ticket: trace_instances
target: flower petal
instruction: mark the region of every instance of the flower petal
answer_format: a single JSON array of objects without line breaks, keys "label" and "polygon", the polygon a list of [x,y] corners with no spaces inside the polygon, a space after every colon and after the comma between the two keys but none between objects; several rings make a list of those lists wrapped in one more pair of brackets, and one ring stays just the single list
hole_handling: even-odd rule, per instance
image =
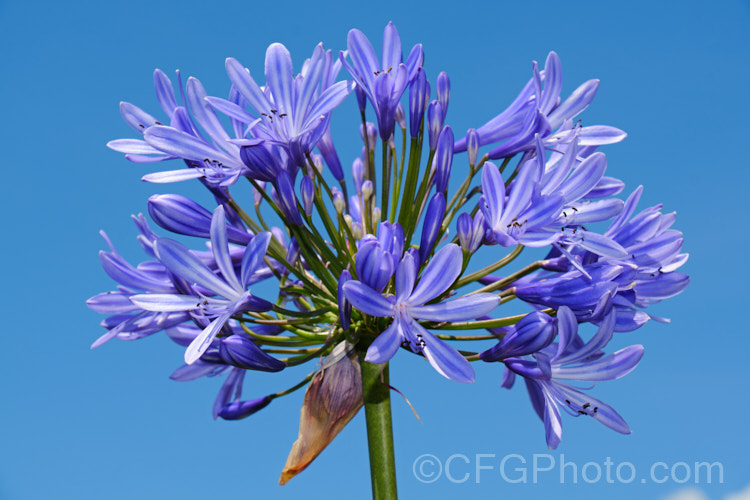
[{"label": "flower petal", "polygon": [[585,109],[592,101],[598,89],[599,84],[599,80],[593,78],[579,86],[568,98],[549,114],[548,119],[553,130],[556,129],[567,119],[573,118]]},{"label": "flower petal", "polygon": [[248,70],[243,67],[236,59],[231,58],[227,58],[225,65],[228,76],[233,85],[237,90],[257,112],[268,112],[272,106],[268,99],[251,76]]},{"label": "flower petal", "polygon": [[414,258],[411,253],[406,253],[398,266],[396,273],[395,285],[396,287],[396,302],[402,302],[406,301],[413,291],[417,273],[417,266]]},{"label": "flower petal", "polygon": [[497,166],[490,162],[486,162],[483,168],[482,175],[482,191],[489,210],[490,217],[487,221],[488,225],[494,229],[499,229],[499,225],[503,214],[503,209],[505,201],[505,185]]},{"label": "flower petal", "polygon": [[200,306],[200,298],[195,296],[171,294],[138,294],[130,297],[131,302],[146,311],[165,312],[186,311],[195,309]]},{"label": "flower petal", "polygon": [[243,289],[247,287],[251,280],[251,277],[262,267],[266,253],[272,237],[271,233],[266,231],[258,234],[248,243],[243,256],[241,268],[242,286]]},{"label": "flower petal", "polygon": [[477,293],[479,294],[468,295],[460,298],[431,305],[415,306],[410,307],[409,310],[413,317],[434,321],[464,321],[478,318],[491,312],[499,304],[500,299],[497,295],[489,293]]},{"label": "flower petal", "polygon": [[186,97],[192,113],[196,120],[216,143],[236,154],[239,152],[238,148],[229,142],[230,138],[226,131],[217,117],[214,111],[206,101],[207,94],[202,84],[196,78],[190,77],[186,84]]},{"label": "flower petal", "polygon": [[419,325],[416,321],[412,320],[408,326],[413,336],[420,335],[424,343],[422,347],[424,355],[427,360],[442,376],[461,383],[473,383],[475,380],[475,373],[469,362],[457,351],[443,342]]},{"label": "flower petal", "polygon": [[387,71],[390,68],[396,68],[402,61],[402,50],[400,37],[393,23],[389,22],[385,28],[383,36],[382,59],[382,69]]},{"label": "flower petal", "polygon": [[144,141],[139,139],[117,139],[119,140],[114,140],[107,143],[107,147],[121,153],[141,155],[164,155],[160,150],[154,148]]},{"label": "flower petal", "polygon": [[202,169],[192,168],[187,168],[183,169],[158,172],[147,174],[142,177],[142,180],[146,182],[157,183],[166,183],[177,182],[199,178],[204,176],[205,174]]},{"label": "flower petal", "polygon": [[380,294],[368,286],[358,281],[353,280],[343,284],[343,290],[347,298],[355,308],[369,315],[379,317],[390,317],[394,315],[393,310],[393,305]]},{"label": "flower petal", "polygon": [[438,251],[430,261],[424,270],[420,280],[414,291],[408,299],[409,304],[415,306],[424,304],[444,293],[454,282],[460,274],[462,270],[462,253],[460,247],[454,244],[448,244]]},{"label": "flower petal", "polygon": [[265,65],[265,74],[267,83],[270,88],[273,95],[275,104],[278,109],[279,113],[286,113],[290,114],[293,112],[292,101],[292,94],[293,72],[291,56],[285,46],[279,43],[273,43],[268,48],[266,52]]},{"label": "flower petal", "polygon": [[372,342],[367,351],[365,361],[377,364],[382,364],[388,361],[394,356],[400,345],[404,337],[400,319],[397,317],[388,328],[384,331]]},{"label": "flower petal", "polygon": [[231,157],[205,142],[191,135],[171,127],[159,125],[148,127],[144,133],[144,137],[147,143],[153,147],[163,152],[186,159],[202,163],[204,159],[216,160],[229,166],[235,166],[240,162],[236,159]]},{"label": "flower petal", "polygon": [[600,358],[591,362],[575,366],[567,366],[553,367],[552,374],[554,378],[585,381],[601,381],[618,379],[630,373],[636,366],[642,357],[644,350],[643,346],[639,345],[633,345],[618,351],[608,356]]},{"label": "flower petal", "polygon": [[154,72],[154,84],[156,95],[161,107],[170,118],[177,106],[173,87],[171,82],[164,72],[157,68]]},{"label": "flower petal", "polygon": [[237,292],[212,272],[205,264],[192,254],[181,243],[165,238],[158,238],[154,245],[160,262],[173,273],[183,278],[191,284],[195,283],[213,292],[226,298],[237,298]]},{"label": "flower petal", "polygon": [[349,81],[342,81],[336,83],[325,90],[312,105],[302,129],[306,130],[316,124],[322,116],[327,114],[339,105],[349,94],[353,90],[354,86],[353,82]]},{"label": "flower petal", "polygon": [[186,350],[184,358],[186,364],[191,365],[202,356],[211,344],[215,337],[231,316],[232,312],[228,311],[214,319],[191,343]]},{"label": "flower petal", "polygon": [[347,38],[347,48],[355,69],[359,74],[360,77],[364,80],[366,88],[371,91],[373,88],[375,72],[382,69],[380,66],[374,50],[370,42],[362,32],[356,29],[349,30]]},{"label": "flower petal", "polygon": [[210,231],[210,235],[212,251],[215,257],[216,263],[224,278],[228,285],[237,290],[241,289],[229,251],[224,207],[220,204],[215,210],[211,222]]}]

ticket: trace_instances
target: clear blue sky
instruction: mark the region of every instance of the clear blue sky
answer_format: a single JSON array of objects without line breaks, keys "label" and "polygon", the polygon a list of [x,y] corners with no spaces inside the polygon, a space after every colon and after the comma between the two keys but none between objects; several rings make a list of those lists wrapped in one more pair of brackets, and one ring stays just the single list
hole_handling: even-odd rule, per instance
[{"label": "clear blue sky", "polygon": [[[679,212],[676,226],[684,232],[692,284],[682,296],[657,306],[653,313],[674,318],[671,325],[653,324],[616,338],[617,347],[642,342],[647,352],[639,368],[625,379],[598,387],[598,395],[621,411],[634,433],[621,437],[590,420],[565,418],[563,444],[551,456],[577,462],[632,461],[641,477],[654,462],[722,461],[725,484],[699,485],[715,500],[750,483],[748,361],[750,338],[746,320],[749,174],[747,156],[750,77],[750,7],[746,1],[704,2],[372,2],[368,4],[308,2],[40,2],[0,1],[0,46],[2,50],[2,202],[5,224],[2,251],[3,353],[0,376],[0,499],[252,498],[349,498],[369,495],[369,481],[363,415],[359,415],[309,469],[282,488],[276,482],[296,433],[302,393],[280,400],[252,418],[239,422],[212,421],[210,411],[220,380],[174,383],[167,377],[179,364],[183,352],[160,335],[134,343],[113,342],[93,352],[88,347],[100,334],[99,315],[85,308],[84,299],[113,286],[98,264],[99,229],[106,229],[125,256],[140,258],[129,214],[144,211],[146,198],[157,191],[206,196],[194,185],[153,186],[138,181],[149,168],[132,164],[104,146],[108,140],[133,136],[118,114],[118,101],[126,100],[157,112],[150,76],[155,67],[199,77],[211,95],[224,95],[228,89],[223,60],[232,55],[251,68],[261,68],[266,45],[278,41],[288,46],[298,66],[320,40],[330,49],[344,48],[348,29],[355,26],[377,41],[387,20],[394,20],[406,44],[424,43],[428,75],[447,70],[453,83],[448,121],[457,132],[481,124],[510,102],[530,74],[531,62],[557,50],[563,63],[565,93],[594,76],[602,81],[595,104],[584,115],[586,122],[616,125],[630,133],[627,141],[607,149],[610,173],[625,180],[629,191],[644,183],[644,202]],[[560,484],[558,473],[541,474],[538,484],[507,484],[498,474],[498,460],[511,452],[531,460],[533,453],[547,453],[543,431],[520,385],[512,391],[501,390],[498,366],[478,366],[478,383],[468,387],[440,378],[428,365],[399,355],[392,366],[392,383],[408,397],[425,422],[421,425],[398,396],[393,397],[398,475],[403,498],[561,498],[658,499],[684,486],[676,483]],[[456,464],[454,478],[473,472],[468,482],[422,484],[411,474],[414,459],[427,452],[445,460],[453,454],[470,456],[472,465]],[[280,388],[302,372],[280,377],[261,374],[246,383],[259,395]],[[357,149],[354,130],[343,130],[336,145],[347,163]],[[475,483],[475,454],[495,454],[482,464],[495,465]],[[352,103],[336,113],[353,113]]]}]

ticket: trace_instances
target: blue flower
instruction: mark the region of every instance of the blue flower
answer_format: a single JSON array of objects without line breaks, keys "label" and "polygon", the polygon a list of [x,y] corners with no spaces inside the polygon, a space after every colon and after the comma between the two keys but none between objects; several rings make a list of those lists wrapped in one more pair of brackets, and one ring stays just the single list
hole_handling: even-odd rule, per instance
[{"label": "blue flower", "polygon": [[[110,248],[110,252],[101,251],[99,255],[103,268],[107,274],[119,284],[117,291],[106,292],[96,295],[87,301],[87,306],[98,312],[111,315],[101,323],[108,331],[94,342],[91,347],[95,348],[116,337],[123,340],[131,340],[144,337],[189,320],[189,315],[185,312],[166,311],[162,312],[144,310],[131,302],[130,297],[145,292],[166,294],[178,293],[165,267],[156,261],[147,261],[134,268],[118,253],[106,234],[102,232],[103,237]],[[147,229],[144,220],[136,219],[142,231],[141,237],[145,237]],[[145,243],[144,248],[150,248]]]},{"label": "blue flower", "polygon": [[470,383],[474,381],[474,371],[464,357],[422,327],[416,319],[439,321],[459,321],[473,319],[489,313],[499,304],[499,298],[494,294],[480,293],[434,304],[426,305],[446,292],[462,271],[462,253],[458,245],[450,244],[442,248],[428,264],[416,286],[417,270],[416,259],[408,252],[397,267],[395,284],[396,294],[387,299],[371,287],[359,281],[354,280],[344,283],[343,290],[347,298],[355,308],[371,316],[393,318],[391,325],[376,338],[367,350],[366,361],[374,363],[384,363],[393,357],[400,345],[416,353],[424,355],[428,362],[442,375],[457,382]]},{"label": "blue flower", "polygon": [[271,236],[268,232],[260,233],[253,238],[244,251],[239,278],[236,273],[229,251],[225,218],[223,207],[219,206],[214,213],[210,229],[213,255],[222,277],[218,276],[179,242],[164,238],[158,239],[154,245],[160,261],[169,271],[189,284],[196,284],[209,292],[212,296],[203,296],[180,294],[160,294],[154,293],[133,295],[130,299],[134,304],[146,310],[160,312],[192,311],[196,314],[212,320],[187,348],[185,355],[186,363],[191,364],[201,357],[232,315],[246,311],[268,311],[273,307],[269,302],[253,296],[246,287],[253,282],[253,275],[264,266],[264,259]]},{"label": "blue flower", "polygon": [[[519,152],[534,150],[535,144],[535,136],[539,134],[543,139],[545,146],[552,147],[564,140],[574,127],[572,120],[592,102],[598,88],[599,80],[590,80],[582,84],[565,100],[561,102],[560,95],[562,84],[562,70],[560,60],[556,53],[550,51],[543,71],[539,71],[537,63],[533,62],[533,73],[532,77],[511,105],[504,111],[476,130],[480,146],[498,143],[502,143],[489,152],[489,157],[493,159],[509,157]],[[625,132],[611,126],[576,127],[583,146],[595,146],[619,142],[626,137]],[[467,137],[456,142],[456,152],[464,151],[468,148]]]},{"label": "blue flower", "polygon": [[355,256],[355,268],[359,280],[378,292],[382,292],[394,273],[404,250],[404,234],[401,225],[397,223],[392,225],[388,222],[379,223],[378,236],[366,235],[357,243],[358,250]]},{"label": "blue flower", "polygon": [[397,106],[410,81],[416,77],[417,71],[422,65],[424,57],[421,44],[415,45],[408,56],[406,63],[402,63],[402,55],[401,40],[393,23],[389,22],[384,31],[382,61],[378,60],[371,43],[361,31],[353,29],[349,32],[347,40],[348,54],[352,61],[351,65],[346,59],[346,53],[340,52],[340,59],[360,89],[371,103],[375,111],[380,136],[383,141],[387,141],[393,133]]},{"label": "blue flower", "polygon": [[[630,430],[623,418],[610,406],[584,393],[585,389],[572,385],[567,381],[594,382],[618,379],[630,373],[637,365],[643,354],[643,346],[633,345],[606,356],[602,351],[612,337],[615,323],[615,314],[611,313],[604,319],[595,335],[587,342],[583,342],[577,332],[578,327],[576,317],[567,307],[563,306],[557,311],[557,341],[536,352],[533,357],[510,357],[503,360],[508,369],[503,382],[503,387],[511,387],[516,375],[523,376],[534,409],[545,424],[546,438],[549,447],[554,450],[560,442],[562,434],[560,407],[573,416],[589,416],[610,428],[623,434],[629,434]],[[498,353],[491,350],[481,354],[483,359],[492,362]]]},{"label": "blue flower", "polygon": [[[265,64],[266,88],[261,89],[248,71],[235,59],[227,58],[226,69],[229,77],[242,99],[239,104],[215,98],[208,100],[215,108],[247,125],[252,136],[283,147],[298,167],[306,163],[305,154],[311,152],[328,129],[328,123],[331,111],[339,105],[353,89],[351,82],[345,81],[334,83],[326,81],[328,88],[321,87],[325,73],[326,65],[331,63],[331,58],[327,56],[321,43],[316,47],[311,57],[306,63],[301,74],[294,77],[290,52],[281,44],[275,43],[267,48]],[[250,107],[255,114],[248,113],[246,106]]]},{"label": "blue flower", "polygon": [[611,264],[602,263],[585,267],[586,275],[575,268],[565,273],[544,273],[531,276],[526,279],[517,280],[508,290],[513,292],[518,298],[530,303],[556,308],[563,306],[569,307],[575,314],[580,321],[598,321],[611,310],[615,296],[622,283],[628,283],[634,274],[630,267]]},{"label": "blue flower", "polygon": [[141,109],[129,103],[121,103],[121,113],[126,122],[135,130],[144,135],[142,139],[121,139],[108,142],[108,147],[126,154],[126,158],[137,163],[148,163],[174,159],[183,159],[190,168],[146,174],[142,180],[159,183],[172,182],[198,178],[212,186],[223,187],[234,183],[246,170],[239,156],[239,148],[233,141],[206,100],[206,91],[197,79],[190,77],[186,84],[182,105],[177,104],[171,81],[162,71],[156,70],[154,74],[156,93],[162,108],[169,118],[169,125],[164,124]]},{"label": "blue flower", "polygon": [[619,259],[600,257],[585,253],[579,255],[583,263],[598,262],[618,263],[629,266],[634,270],[630,280],[624,283],[614,300],[618,316],[616,331],[631,331],[641,326],[649,320],[668,321],[648,314],[642,310],[649,306],[681,293],[689,283],[689,277],[685,274],[677,271],[688,259],[689,255],[681,252],[683,240],[682,233],[671,228],[676,218],[676,213],[661,214],[661,205],[648,208],[634,215],[635,210],[642,192],[642,187],[638,187],[628,198],[622,211],[612,222],[604,235],[623,246],[627,253],[627,257]]},{"label": "blue flower", "polygon": [[[156,224],[174,233],[205,238],[209,238],[212,218],[212,213],[197,203],[183,196],[174,194],[154,195],[148,199],[148,208],[149,214]],[[252,239],[253,235],[245,230],[230,225],[226,228],[229,242],[245,245]]]},{"label": "blue flower", "polygon": [[[581,227],[583,223],[596,222],[612,218],[622,209],[621,200],[604,200],[591,203],[576,203],[589,193],[601,180],[606,167],[606,159],[602,153],[594,153],[579,163],[575,143],[577,137],[573,137],[562,160],[558,157],[546,163],[544,147],[537,141],[536,155],[518,166],[518,175],[510,186],[510,193],[506,195],[505,183],[497,167],[491,162],[486,162],[482,172],[482,186],[483,196],[480,200],[480,207],[484,213],[492,240],[502,246],[522,245],[532,247],[541,247],[557,243],[571,247],[581,247],[599,255],[617,258],[625,257],[627,253],[624,248],[612,239]],[[581,208],[571,208],[575,203]]]}]

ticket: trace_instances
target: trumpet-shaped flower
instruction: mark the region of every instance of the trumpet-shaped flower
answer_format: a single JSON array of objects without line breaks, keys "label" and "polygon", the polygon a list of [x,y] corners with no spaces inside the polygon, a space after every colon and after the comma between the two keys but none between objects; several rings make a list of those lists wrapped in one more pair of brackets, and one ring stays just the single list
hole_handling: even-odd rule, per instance
[{"label": "trumpet-shaped flower", "polygon": [[[623,259],[627,254],[624,248],[610,238],[580,227],[584,222],[589,223],[608,219],[617,214],[623,205],[619,200],[580,204],[581,208],[571,208],[566,212],[566,208],[577,202],[596,186],[602,177],[606,166],[604,154],[595,153],[576,166],[576,149],[574,145],[567,151],[568,159],[554,169],[547,169],[543,149],[537,142],[537,156],[521,164],[518,175],[510,186],[510,192],[506,197],[506,186],[501,174],[494,164],[487,162],[482,170],[482,184],[483,196],[480,200],[480,207],[483,211],[493,240],[502,246],[522,245],[532,247],[541,247],[557,243],[583,248],[599,255]],[[574,222],[573,213],[579,219]]]},{"label": "trumpet-shaped flower", "polygon": [[183,279],[189,284],[195,284],[209,291],[214,297],[179,294],[140,294],[129,297],[133,303],[145,310],[160,312],[189,311],[212,320],[188,347],[185,354],[186,363],[191,364],[201,357],[231,316],[246,311],[268,311],[273,307],[270,303],[251,294],[247,287],[252,281],[253,275],[261,269],[271,235],[267,232],[256,235],[247,246],[243,255],[239,279],[236,273],[229,251],[225,218],[223,207],[219,206],[214,213],[210,229],[212,249],[221,277],[216,274],[179,242],[164,238],[158,239],[154,245],[160,262],[173,274]]},{"label": "trumpet-shaped flower", "polygon": [[121,103],[120,108],[124,120],[135,130],[144,135],[142,139],[120,139],[109,142],[108,147],[126,154],[126,158],[137,163],[148,163],[180,158],[191,168],[152,173],[142,177],[145,181],[158,183],[173,182],[199,178],[209,186],[223,187],[234,183],[246,170],[239,156],[239,147],[233,141],[206,100],[207,94],[201,83],[195,78],[189,78],[185,87],[183,102],[178,106],[171,81],[162,71],[156,69],[154,76],[156,94],[162,108],[169,118],[168,126],[131,103]]},{"label": "trumpet-shaped flower", "polygon": [[[331,111],[338,106],[353,88],[352,82],[344,81],[333,83],[324,90],[321,86],[326,65],[331,63],[321,43],[316,47],[311,58],[307,61],[301,74],[294,76],[290,52],[281,44],[275,43],[267,48],[265,64],[266,87],[262,89],[252,77],[250,72],[235,59],[227,58],[226,69],[230,79],[242,98],[241,105],[216,98],[209,98],[210,105],[247,125],[253,137],[282,146],[290,155],[296,166],[305,165],[305,154],[310,153],[327,130]],[[248,112],[245,105],[249,106],[255,114]]]},{"label": "trumpet-shaped flower", "polygon": [[[557,312],[557,341],[534,354],[533,359],[528,357],[511,357],[503,360],[508,369],[503,384],[506,388],[512,386],[516,374],[524,377],[533,407],[545,425],[547,445],[552,449],[557,448],[562,436],[560,407],[573,416],[589,416],[617,432],[629,434],[630,430],[623,418],[610,406],[586,394],[582,388],[572,385],[569,381],[597,382],[621,378],[634,369],[643,355],[643,346],[633,345],[606,356],[602,351],[612,337],[615,323],[615,314],[611,313],[603,320],[596,334],[587,342],[582,342],[577,332],[578,327],[575,315],[563,305]],[[491,350],[481,354],[483,359],[491,361],[494,354]]]},{"label": "trumpet-shaped flower", "polygon": [[393,318],[391,325],[376,338],[367,350],[366,360],[373,363],[384,363],[391,359],[400,346],[407,348],[416,353],[423,354],[428,361],[441,375],[458,382],[469,383],[474,382],[474,371],[463,356],[426,330],[416,319],[439,321],[459,321],[473,319],[487,314],[499,304],[499,298],[494,294],[480,293],[434,304],[427,304],[445,293],[460,274],[462,267],[462,253],[458,245],[450,244],[442,248],[427,265],[416,287],[417,269],[416,258],[408,252],[400,263],[396,272],[396,295],[386,298],[371,287],[359,281],[354,280],[344,283],[343,290],[347,298],[355,308],[371,316]]},{"label": "trumpet-shaped flower", "polygon": [[[598,88],[599,80],[590,80],[582,84],[565,100],[561,102],[560,95],[562,87],[562,70],[560,60],[556,53],[550,52],[547,58],[544,70],[540,71],[536,62],[533,63],[533,73],[532,77],[509,107],[476,130],[479,146],[501,143],[488,153],[491,159],[509,157],[519,152],[534,150],[535,144],[535,136],[540,135],[546,147],[553,147],[566,138],[574,127],[572,121],[580,113],[592,102]],[[577,128],[582,145],[595,146],[619,142],[626,137],[626,133],[614,127],[597,125]],[[468,146],[467,137],[456,142],[456,152],[465,151]]]},{"label": "trumpet-shaped flower", "polygon": [[389,22],[384,31],[382,61],[378,60],[371,43],[361,31],[354,29],[349,32],[347,42],[349,56],[352,60],[351,64],[347,61],[345,52],[340,52],[340,60],[374,108],[377,119],[379,133],[382,140],[387,141],[393,133],[396,115],[396,109],[403,94],[410,82],[415,78],[417,71],[422,65],[424,57],[421,44],[415,45],[408,56],[406,63],[402,63],[402,55],[401,40],[393,23]]},{"label": "trumpet-shaped flower", "polygon": [[144,337],[189,320],[189,316],[186,312],[174,311],[156,311],[144,310],[131,302],[130,297],[145,292],[167,294],[178,292],[169,277],[166,269],[158,262],[148,261],[136,267],[132,266],[118,253],[106,234],[101,232],[111,252],[100,252],[99,256],[105,272],[119,284],[117,291],[101,293],[88,300],[87,304],[92,310],[111,315],[101,323],[108,331],[94,342],[91,347],[95,348],[116,337],[125,340],[130,340]]}]

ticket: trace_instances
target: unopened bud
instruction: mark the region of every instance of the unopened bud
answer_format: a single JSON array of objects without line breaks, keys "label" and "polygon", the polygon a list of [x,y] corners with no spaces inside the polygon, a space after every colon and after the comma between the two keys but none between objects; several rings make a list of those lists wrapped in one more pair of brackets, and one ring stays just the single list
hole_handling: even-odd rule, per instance
[{"label": "unopened bud", "polygon": [[[315,154],[311,154],[312,162],[313,166],[319,175],[322,173],[324,166],[324,162],[322,156]],[[308,161],[307,166],[307,172],[310,177],[314,176],[315,172],[313,172],[311,167]]]},{"label": "unopened bud", "polygon": [[312,181],[308,176],[304,176],[301,181],[300,190],[301,198],[303,206],[305,213],[308,217],[312,215],[315,191],[314,193],[314,185]]},{"label": "unopened bud", "polygon": [[362,239],[364,235],[364,231],[362,225],[358,222],[352,222],[351,224],[351,228],[352,234],[357,240]]},{"label": "unopened bud", "polygon": [[374,187],[372,181],[368,180],[367,180],[363,182],[362,187],[362,193],[363,197],[365,200],[369,199],[372,195],[374,191]]},{"label": "unopened bud", "polygon": [[352,166],[352,170],[355,187],[358,194],[361,193],[361,187],[363,182],[364,176],[364,166],[363,162],[360,158],[356,158],[353,162]]},{"label": "unopened bud", "polygon": [[446,72],[441,72],[437,78],[437,98],[441,105],[442,109],[442,116],[443,122],[447,114],[448,106],[450,95],[450,80]]},{"label": "unopened bud", "polygon": [[472,128],[468,130],[466,137],[467,151],[469,163],[472,166],[476,165],[478,156],[479,142],[479,137],[477,131]]},{"label": "unopened bud", "polygon": [[434,159],[436,171],[435,180],[437,191],[443,193],[447,192],[448,183],[452,165],[454,144],[454,136],[451,128],[447,125],[439,135],[437,142],[436,151]]},{"label": "unopened bud", "polygon": [[343,213],[346,208],[346,200],[341,192],[337,190],[333,194],[333,202],[336,212],[340,214]]},{"label": "unopened bud", "polygon": [[409,94],[410,128],[410,136],[413,138],[417,137],[421,126],[426,105],[429,100],[430,89],[423,69],[419,67],[415,76],[410,85]]},{"label": "unopened bud", "polygon": [[438,137],[443,127],[443,113],[441,104],[437,101],[433,101],[428,105],[427,120],[427,124],[430,150],[435,150]]},{"label": "unopened bud", "polygon": [[403,130],[406,128],[406,124],[405,113],[404,109],[401,103],[399,103],[396,108],[395,113],[395,120]]}]

